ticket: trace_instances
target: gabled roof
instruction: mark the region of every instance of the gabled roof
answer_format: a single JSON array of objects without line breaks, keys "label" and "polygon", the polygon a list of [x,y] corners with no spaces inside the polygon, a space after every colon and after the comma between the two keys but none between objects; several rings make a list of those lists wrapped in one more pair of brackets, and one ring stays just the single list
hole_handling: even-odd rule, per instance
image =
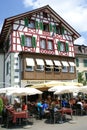
[{"label": "gabled roof", "polygon": [[23,19],[23,17],[27,17],[36,13],[40,12],[41,11],[45,11],[45,10],[49,13],[50,13],[51,16],[55,19],[56,19],[56,22],[58,19],[58,23],[60,21],[63,25],[71,31],[74,38],[76,39],[81,36],[80,35],[74,28],[73,28],[62,18],[48,5],[44,6],[40,8],[38,8],[34,10],[27,12],[17,15],[16,15],[12,17],[6,18],[4,21],[4,23],[1,31],[0,38],[0,44],[4,42],[5,38],[6,37],[11,25],[15,19],[16,20]]}]

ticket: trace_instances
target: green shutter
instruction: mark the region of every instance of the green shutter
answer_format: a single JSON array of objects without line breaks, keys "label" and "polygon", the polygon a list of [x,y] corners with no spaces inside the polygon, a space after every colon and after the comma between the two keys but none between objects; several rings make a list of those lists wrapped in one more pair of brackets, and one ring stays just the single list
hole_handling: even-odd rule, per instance
[{"label": "green shutter", "polygon": [[60,51],[60,47],[61,43],[62,42],[58,41],[57,46],[58,51]]},{"label": "green shutter", "polygon": [[34,37],[32,37],[32,47],[35,48],[36,48],[36,38]]},{"label": "green shutter", "polygon": [[37,30],[38,28],[38,21],[35,21],[35,26]]},{"label": "green shutter", "polygon": [[66,52],[70,51],[69,50],[69,46],[67,42],[66,44]]},{"label": "green shutter", "polygon": [[28,27],[29,22],[27,17],[26,19],[25,17],[24,22],[26,27]]},{"label": "green shutter", "polygon": [[39,24],[40,29],[43,30],[43,23],[41,21]]},{"label": "green shutter", "polygon": [[53,27],[54,29],[55,34],[56,32],[56,25],[54,25]]},{"label": "green shutter", "polygon": [[50,32],[54,31],[51,29],[53,28],[51,23],[50,25],[49,23],[49,28]]},{"label": "green shutter", "polygon": [[76,66],[79,67],[79,60],[80,59],[76,58]]},{"label": "green shutter", "polygon": [[64,34],[64,30],[65,30],[63,26],[62,25],[61,30],[62,36]]},{"label": "green shutter", "polygon": [[24,46],[25,44],[25,36],[23,35],[21,35],[21,45]]}]

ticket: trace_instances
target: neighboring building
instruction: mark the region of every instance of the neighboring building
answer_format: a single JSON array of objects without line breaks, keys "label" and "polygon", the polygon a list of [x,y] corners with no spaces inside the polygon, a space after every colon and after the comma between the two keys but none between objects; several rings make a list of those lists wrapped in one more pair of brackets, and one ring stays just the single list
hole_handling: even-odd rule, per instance
[{"label": "neighboring building", "polygon": [[30,84],[28,85],[39,83],[41,83],[54,80],[61,81],[72,81],[76,80],[76,74],[75,59],[74,44],[74,40],[75,40],[80,37],[80,34],[76,31],[64,20],[48,5],[22,14],[21,14],[5,19],[1,33],[0,38],[0,48],[4,51],[3,56],[4,54],[4,64],[3,62],[4,70],[3,68],[4,79],[3,79],[6,83],[11,84],[11,86],[19,85],[24,86]]},{"label": "neighboring building", "polygon": [[87,81],[87,46],[83,45],[74,45],[75,51],[75,53],[76,57],[75,55],[76,59],[76,65],[77,75],[78,73],[79,72],[83,72],[84,79]]}]

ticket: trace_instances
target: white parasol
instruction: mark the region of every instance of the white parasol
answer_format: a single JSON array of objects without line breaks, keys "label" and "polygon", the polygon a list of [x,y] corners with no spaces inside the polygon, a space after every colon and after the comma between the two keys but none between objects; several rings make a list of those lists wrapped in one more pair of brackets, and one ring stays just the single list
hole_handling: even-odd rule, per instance
[{"label": "white parasol", "polygon": [[18,88],[12,91],[8,92],[7,96],[8,95],[12,95],[19,96],[25,95],[29,95],[42,94],[42,91],[39,90],[34,88],[28,88],[30,87],[26,88]]}]

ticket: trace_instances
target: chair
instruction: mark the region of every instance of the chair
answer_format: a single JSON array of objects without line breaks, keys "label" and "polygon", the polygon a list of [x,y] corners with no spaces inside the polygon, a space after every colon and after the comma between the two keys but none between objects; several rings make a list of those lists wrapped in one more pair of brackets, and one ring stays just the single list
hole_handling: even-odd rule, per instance
[{"label": "chair", "polygon": [[83,115],[83,114],[85,111],[80,104],[76,104],[76,114],[79,115]]},{"label": "chair", "polygon": [[6,123],[6,128],[8,128],[10,123],[12,124],[13,117],[10,112],[7,112]]}]

